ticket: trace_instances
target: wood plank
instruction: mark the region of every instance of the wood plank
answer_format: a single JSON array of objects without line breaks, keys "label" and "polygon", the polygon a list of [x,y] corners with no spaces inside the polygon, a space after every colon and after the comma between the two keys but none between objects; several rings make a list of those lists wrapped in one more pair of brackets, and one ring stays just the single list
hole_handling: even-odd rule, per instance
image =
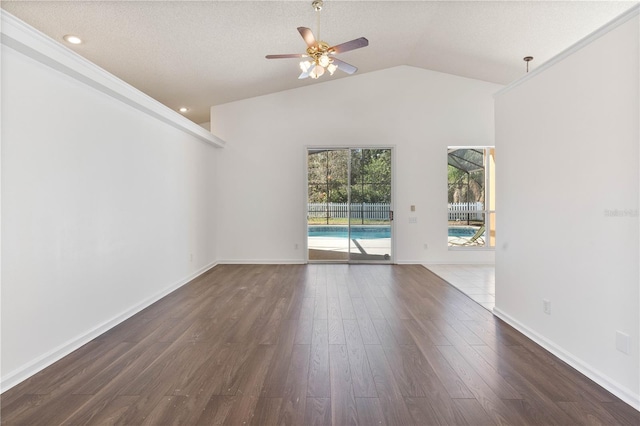
[{"label": "wood plank", "polygon": [[346,285],[338,287],[338,297],[340,305],[340,311],[342,319],[357,319],[356,314],[351,300],[351,296],[348,289]]},{"label": "wood plank", "polygon": [[345,340],[344,331],[342,323],[342,317],[340,307],[339,300],[336,296],[336,298],[328,298],[328,314],[329,344],[346,344]]},{"label": "wood plank", "polygon": [[377,302],[378,299],[370,295],[363,298],[369,316],[372,320],[379,319],[384,319],[385,317]]},{"label": "wood plank", "polygon": [[486,362],[492,367],[494,371],[506,380],[519,394],[523,396],[524,400],[505,400],[505,403],[509,403],[515,407],[525,419],[531,419],[530,423],[537,424],[569,424],[573,421],[563,410],[559,408],[554,400],[537,386],[528,380],[507,362],[502,359],[497,353],[487,346],[475,346],[474,351],[481,355]]},{"label": "wood plank", "polygon": [[397,346],[398,344],[392,331],[385,319],[372,319],[373,325],[381,345],[389,347],[392,346]]},{"label": "wood plank", "polygon": [[[77,371],[72,375],[65,375],[61,377],[55,377],[48,378],[50,384],[39,390],[44,393],[54,395],[65,393],[70,389],[73,389],[73,393],[93,395],[114,377],[117,371],[119,371],[132,363],[151,349],[157,354],[161,353],[169,346],[163,343],[156,345],[138,345],[128,342],[121,342],[115,347],[105,350],[102,354],[96,353],[84,358],[84,360],[95,360],[93,364],[79,363]],[[58,371],[72,372],[71,368],[59,370]]]},{"label": "wood plank", "polygon": [[461,346],[456,348],[457,351],[472,368],[492,390],[500,399],[522,399],[522,395],[509,384],[476,350],[479,346]]},{"label": "wood plank", "polygon": [[234,403],[237,398],[235,395],[231,396],[227,395],[221,396],[213,396],[208,402],[198,420],[195,424],[218,425],[222,425],[227,417],[230,413]]},{"label": "wood plank", "polygon": [[316,288],[316,292],[314,312],[314,319],[328,319],[328,300],[327,295],[326,282],[325,284]]},{"label": "wood plank", "polygon": [[[328,313],[328,318],[331,319],[342,319],[342,315],[340,306],[340,302],[338,297],[330,297],[327,299]],[[336,291],[337,293],[337,288]]]},{"label": "wood plank", "polygon": [[429,398],[413,398],[409,397],[405,398],[405,402],[415,425],[462,425],[466,424],[462,415],[452,402],[455,401],[447,396],[443,397],[439,395],[433,396]]},{"label": "wood plank", "polygon": [[618,423],[625,425],[640,425],[640,411],[636,410],[629,405],[621,401],[617,401],[613,402],[606,402],[602,404],[605,409],[615,418]]},{"label": "wood plank", "polygon": [[339,344],[346,344],[345,337],[342,320],[340,319],[334,319],[332,318],[328,320],[328,342],[330,345]]},{"label": "wood plank", "polygon": [[[64,394],[56,397],[52,397],[48,395],[24,395],[20,398],[13,401],[14,404],[2,408],[2,424],[8,424],[41,425],[46,426],[53,424],[63,424],[67,418],[84,405],[91,399],[91,395],[80,395]],[[42,416],[41,410],[47,411],[47,416]]]},{"label": "wood plank", "polygon": [[252,355],[249,361],[243,366],[243,370],[240,373],[240,378],[237,389],[236,397],[227,416],[225,418],[225,423],[232,424],[249,424],[261,393],[261,391],[275,348],[271,345],[258,345],[257,349]]},{"label": "wood plank", "polygon": [[364,345],[360,336],[358,324],[356,320],[343,320],[347,344],[349,364],[352,377],[352,384],[355,397],[378,397],[370,366],[367,357]]},{"label": "wood plank", "polygon": [[[277,424],[288,424],[292,425],[303,424],[306,410],[306,400],[308,372],[309,368],[310,349],[310,345],[295,345],[286,379],[286,383],[279,414]],[[268,422],[263,424],[269,424]]]},{"label": "wood plank", "polygon": [[518,412],[509,408],[491,389],[484,381],[476,371],[467,363],[454,346],[442,346],[437,348],[449,363],[457,374],[465,383],[467,387],[473,394],[475,398],[494,424],[508,424],[512,425],[521,424],[526,424],[526,421],[520,416]]},{"label": "wood plank", "polygon": [[284,319],[287,306],[287,298],[279,298],[268,318],[267,322],[259,326],[259,344],[275,344],[277,340],[280,331],[280,327]]},{"label": "wood plank", "polygon": [[379,398],[356,398],[356,403],[358,420],[358,424],[363,425],[387,425]]},{"label": "wood plank", "polygon": [[358,421],[355,397],[353,391],[352,382],[346,345],[330,345],[330,369],[331,391],[331,403],[332,423],[335,424],[344,425],[357,424]]},{"label": "wood plank", "polygon": [[411,424],[412,420],[394,376],[394,374],[386,359],[381,345],[368,345],[365,346],[367,354],[371,367],[376,388],[385,418],[387,424]]},{"label": "wood plank", "polygon": [[401,345],[415,345],[415,342],[413,338],[406,328],[403,321],[400,319],[391,319],[387,318],[386,320],[393,335],[397,343]]},{"label": "wood plank", "polygon": [[494,418],[490,417],[480,404],[476,399],[454,399],[452,403],[456,406],[468,425],[482,425],[499,424],[501,423],[496,423]]},{"label": "wood plank", "polygon": [[196,420],[191,417],[195,413],[201,414],[208,403],[210,398],[202,394],[191,396],[182,395],[176,396],[164,396],[159,402],[144,419],[144,423],[153,425],[184,424],[188,424]]},{"label": "wood plank", "polygon": [[402,302],[395,299],[390,299],[383,294],[384,297],[377,297],[376,299],[377,303],[386,319],[410,319],[411,317],[410,313],[409,313]]},{"label": "wood plank", "polygon": [[352,301],[356,314],[361,336],[364,344],[366,345],[373,344],[380,344],[380,341],[374,327],[373,323],[370,318],[364,301],[362,298],[354,298]]},{"label": "wood plank", "polygon": [[407,346],[387,347],[383,347],[387,359],[395,374],[396,381],[403,396],[416,398],[427,397],[432,394],[445,394],[446,390],[424,356],[416,346],[408,345]]},{"label": "wood plank", "polygon": [[403,323],[407,329],[412,328],[416,331],[415,325],[416,323],[421,330],[419,335],[415,333],[411,333],[414,339],[418,337],[423,340],[428,344],[441,346],[446,345],[452,345],[452,343],[436,326],[433,321],[417,318],[418,319],[405,321]]},{"label": "wood plank", "polygon": [[263,384],[260,396],[268,398],[283,397],[286,383],[287,373],[290,366],[294,345],[295,338],[297,333],[297,323],[292,320],[286,320],[277,341],[278,343],[275,347],[275,353],[272,359]]},{"label": "wood plank", "polygon": [[573,386],[579,394],[584,394],[587,399],[591,402],[612,402],[618,398],[600,386],[594,386],[594,382],[576,370],[570,367],[564,362],[550,353],[545,349],[528,339],[525,345],[509,347],[514,351],[522,354],[527,353],[526,357],[529,357],[528,353],[531,353],[538,364],[551,369],[552,373],[560,376]]},{"label": "wood plank", "polygon": [[331,398],[311,398],[307,397],[305,413],[304,425],[315,426],[324,426],[331,425]]},{"label": "wood plank", "polygon": [[326,319],[314,319],[311,343],[311,351],[308,378],[308,387],[307,396],[309,397],[330,398],[329,355],[328,334],[328,323]]},{"label": "wood plank", "polygon": [[451,398],[474,398],[473,394],[468,388],[462,379],[458,375],[438,350],[429,341],[424,339],[424,335],[422,329],[413,321],[409,321],[405,323],[409,332],[413,335],[418,347],[434,372],[437,376]]},{"label": "wood plank", "polygon": [[608,411],[601,407],[583,400],[582,402],[558,402],[558,405],[574,420],[576,424],[601,425],[612,425],[617,423],[617,421]]},{"label": "wood plank", "polygon": [[282,403],[282,398],[259,398],[250,424],[254,426],[267,425],[277,425],[280,414],[280,410]]},{"label": "wood plank", "polygon": [[311,344],[313,325],[313,318],[301,318],[298,323],[297,332],[295,340],[295,344]]}]

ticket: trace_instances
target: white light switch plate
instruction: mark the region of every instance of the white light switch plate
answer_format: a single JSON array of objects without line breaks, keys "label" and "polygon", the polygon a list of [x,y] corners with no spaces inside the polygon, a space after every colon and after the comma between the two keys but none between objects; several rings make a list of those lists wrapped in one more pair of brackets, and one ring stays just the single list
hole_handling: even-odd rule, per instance
[{"label": "white light switch plate", "polygon": [[629,354],[630,350],[630,336],[626,334],[619,331],[616,331],[616,348],[620,351],[626,354]]}]

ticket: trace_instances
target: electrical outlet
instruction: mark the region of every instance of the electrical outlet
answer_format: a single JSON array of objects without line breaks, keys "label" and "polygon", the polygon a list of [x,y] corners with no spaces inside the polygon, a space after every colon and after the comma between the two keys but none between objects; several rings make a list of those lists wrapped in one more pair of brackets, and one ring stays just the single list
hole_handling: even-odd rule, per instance
[{"label": "electrical outlet", "polygon": [[299,247],[298,243],[295,243],[294,245],[294,249],[297,250],[299,249]]},{"label": "electrical outlet", "polygon": [[426,243],[424,243],[424,250],[427,250],[428,248],[428,244]]},{"label": "electrical outlet", "polygon": [[618,331],[616,331],[616,348],[623,353],[628,354],[630,353],[630,336],[622,332]]},{"label": "electrical outlet", "polygon": [[409,217],[409,223],[417,223],[417,217]]},{"label": "electrical outlet", "polygon": [[190,262],[193,262],[193,255],[191,252],[190,257]]},{"label": "electrical outlet", "polygon": [[547,299],[543,299],[543,312],[548,315],[552,314],[551,313],[551,302]]}]

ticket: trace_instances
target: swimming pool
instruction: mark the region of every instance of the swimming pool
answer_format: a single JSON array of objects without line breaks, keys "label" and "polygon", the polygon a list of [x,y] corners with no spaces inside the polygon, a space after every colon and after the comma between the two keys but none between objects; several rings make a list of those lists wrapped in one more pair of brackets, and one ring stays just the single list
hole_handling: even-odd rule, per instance
[{"label": "swimming pool", "polygon": [[463,238],[470,237],[474,236],[476,232],[479,228],[470,226],[458,226],[454,227],[448,227],[448,237],[456,237]]},{"label": "swimming pool", "polygon": [[[391,235],[390,226],[378,225],[379,226],[366,225],[364,226],[351,226],[351,239],[371,239],[390,238]],[[308,227],[308,237],[323,237],[344,238],[348,238],[348,226],[330,225],[314,225]]]},{"label": "swimming pool", "polygon": [[[391,235],[390,226],[386,225],[363,225],[351,226],[351,239],[371,239],[390,238]],[[312,225],[308,227],[308,237],[314,237],[348,238],[348,226],[342,225]],[[448,236],[451,237],[465,238],[474,236],[478,228],[469,226],[448,227]]]}]

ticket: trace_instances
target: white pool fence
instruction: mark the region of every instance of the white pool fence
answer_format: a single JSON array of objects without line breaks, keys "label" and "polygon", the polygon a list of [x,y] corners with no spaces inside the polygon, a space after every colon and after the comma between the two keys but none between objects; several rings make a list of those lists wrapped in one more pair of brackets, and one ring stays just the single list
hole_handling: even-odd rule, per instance
[{"label": "white pool fence", "polygon": [[[351,218],[357,218],[388,220],[391,207],[389,203],[351,203]],[[448,220],[452,221],[473,220],[483,220],[483,203],[478,202],[476,203],[449,203],[448,206],[449,215]],[[327,217],[334,218],[347,218],[349,211],[349,203],[308,203],[308,217],[313,218],[323,218]]]}]

